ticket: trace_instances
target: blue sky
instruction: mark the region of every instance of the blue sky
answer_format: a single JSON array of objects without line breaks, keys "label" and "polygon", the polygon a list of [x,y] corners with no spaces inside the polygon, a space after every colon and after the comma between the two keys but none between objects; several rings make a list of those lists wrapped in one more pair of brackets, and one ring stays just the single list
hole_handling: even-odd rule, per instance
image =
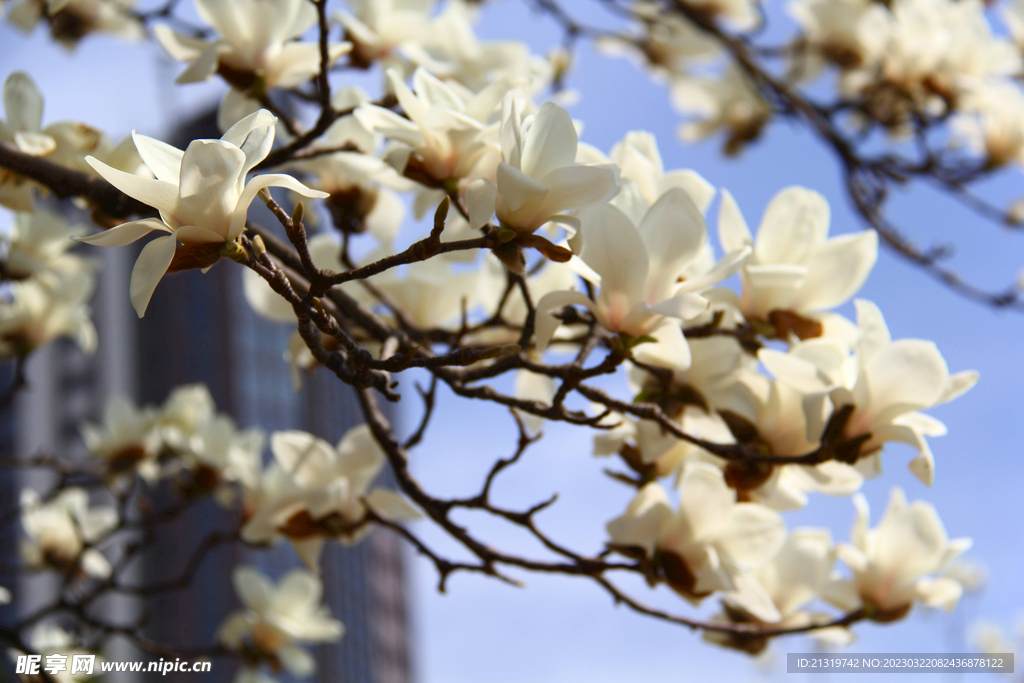
[{"label": "blue sky", "polygon": [[[899,446],[887,449],[884,476],[863,487],[877,519],[893,485],[903,486],[911,499],[923,498],[935,504],[950,535],[974,537],[973,556],[988,565],[991,580],[983,594],[967,599],[952,616],[917,613],[901,624],[859,627],[856,652],[920,652],[963,651],[963,631],[979,615],[1012,627],[1024,604],[1020,520],[1024,519],[1021,400],[1024,375],[1020,341],[1024,336],[1024,314],[997,313],[957,297],[884,249],[861,295],[879,304],[894,336],[935,340],[952,370],[977,369],[982,377],[977,387],[958,401],[930,412],[948,425],[949,435],[931,440],[937,463],[936,485],[927,490],[905,469],[912,452]],[[471,575],[453,576],[446,595],[437,595],[432,566],[416,560],[413,579],[418,678],[423,683],[587,680],[602,683],[665,679],[748,681],[761,678],[747,658],[703,644],[696,634],[615,608],[598,587],[576,580],[524,575],[528,587],[519,589]],[[798,183],[823,193],[831,202],[833,234],[862,229],[844,197],[837,163],[802,131],[782,122],[771,125],[764,139],[735,160],[721,157],[717,141],[688,147],[673,135],[679,122],[664,92],[626,61],[608,59],[583,44],[570,83],[583,97],[571,113],[586,124],[582,139],[606,151],[629,130],[645,128],[658,136],[666,168],[694,167],[716,186],[731,189],[752,228],[776,191]],[[45,122],[74,118],[104,128],[116,139],[133,129],[159,136],[179,114],[217,98],[221,85],[170,86],[179,67],[168,63],[154,46],[128,46],[102,38],[85,41],[72,56],[37,33],[31,38],[0,24],[0,78],[17,69],[29,70],[46,96]],[[551,533],[586,551],[601,547],[604,523],[623,509],[630,493],[599,473],[606,464],[591,457],[590,434],[554,425],[540,444],[494,489],[499,501],[509,506],[531,504],[557,490],[561,501],[538,519]],[[984,285],[1002,288],[1024,264],[1020,238],[979,219],[929,190],[895,196],[891,216],[922,244],[945,242],[957,246],[956,268]],[[437,492],[474,492],[493,459],[507,454],[513,432],[506,416],[443,396],[441,407],[459,408],[458,416],[440,423],[416,455],[416,473]],[[541,51],[559,42],[554,25],[508,0],[486,10],[481,30],[486,37],[523,37]],[[829,526],[838,540],[846,540],[853,513],[849,500],[817,497],[806,510],[786,516],[789,525]],[[531,549],[530,541],[485,520],[465,519],[474,529],[511,548]],[[990,188],[1012,198],[1021,176],[1013,169]],[[779,653],[807,651],[807,641],[791,640],[777,643]],[[685,613],[692,608],[661,592],[654,598]],[[778,672],[772,678],[820,680]],[[444,548],[445,540],[423,529],[424,535]],[[906,680],[953,680],[946,678],[908,675]]]}]

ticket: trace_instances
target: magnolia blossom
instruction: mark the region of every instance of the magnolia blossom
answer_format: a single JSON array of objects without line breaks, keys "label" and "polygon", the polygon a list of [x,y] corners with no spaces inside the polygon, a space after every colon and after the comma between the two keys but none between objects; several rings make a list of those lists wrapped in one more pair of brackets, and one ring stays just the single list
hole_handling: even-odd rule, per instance
[{"label": "magnolia blossom", "polygon": [[[6,120],[0,122],[0,142],[11,145],[21,152],[32,156],[45,157],[49,161],[82,172],[92,173],[84,160],[85,155],[91,154],[122,170],[136,172],[141,161],[125,149],[131,144],[126,140],[116,146],[100,131],[76,122],[58,122],[42,127],[43,97],[35,83],[26,73],[18,71],[9,75],[4,84],[3,95]],[[43,190],[41,185],[5,169],[0,175],[0,204],[17,211],[30,212],[35,208],[32,189]]]},{"label": "magnolia blossom", "polygon": [[49,669],[47,659],[52,656],[59,657],[61,661],[69,663],[62,670],[58,670],[51,674],[51,678],[58,683],[86,683],[94,678],[96,665],[92,674],[80,670],[72,674],[70,664],[76,656],[84,655],[92,658],[96,661],[103,661],[102,657],[86,650],[81,647],[79,639],[56,624],[48,621],[40,623],[33,628],[28,636],[27,643],[36,654],[42,656],[41,668],[49,674],[54,669]]},{"label": "magnolia blossom", "polygon": [[[296,40],[317,22],[315,6],[306,0],[195,0],[196,10],[200,17],[220,34],[220,38],[210,41],[179,33],[162,24],[154,27],[154,36],[172,58],[189,63],[188,68],[177,78],[178,83],[199,82],[219,74],[233,87],[225,102],[238,112],[247,94],[258,95],[273,87],[289,88],[297,86],[312,78],[321,70],[319,43]],[[328,58],[331,63],[351,49],[350,43],[330,43],[328,47]]]},{"label": "magnolia blossom", "polygon": [[802,338],[821,335],[824,324],[834,323],[834,316],[823,316],[820,312],[844,303],[863,285],[877,258],[877,234],[872,230],[827,239],[830,216],[827,200],[816,192],[798,187],[790,187],[777,194],[766,208],[755,242],[732,196],[724,190],[719,219],[719,236],[726,250],[749,246],[754,248],[741,271],[743,290],[740,309],[747,318],[774,323],[778,335],[787,339],[790,332]]},{"label": "magnolia blossom", "polygon": [[547,59],[531,53],[528,45],[521,40],[480,40],[474,28],[479,8],[464,0],[448,0],[440,13],[425,24],[420,39],[405,44],[402,51],[415,63],[426,68],[443,80],[457,82],[474,91],[484,90],[491,83],[503,80],[513,85],[517,92],[528,97],[538,96],[552,84],[552,80],[565,68],[564,57],[558,50],[550,54]]},{"label": "magnolia blossom", "polygon": [[356,119],[366,127],[396,143],[387,153],[388,162],[407,176],[434,188],[444,187],[476,173],[477,168],[486,169],[497,161],[498,147],[495,137],[496,125],[489,123],[507,87],[499,82],[476,94],[440,81],[424,69],[417,69],[412,78],[413,89],[408,88],[398,71],[388,69],[388,81],[405,113],[404,117],[377,105],[364,104],[355,111]]},{"label": "magnolia blossom", "polygon": [[890,35],[892,16],[886,7],[869,0],[796,0],[788,4],[789,14],[797,21],[803,32],[803,38],[811,48],[804,57],[803,69],[796,70],[801,77],[809,79],[818,75],[827,61],[843,69],[853,69],[869,64],[874,64],[881,56]]},{"label": "magnolia blossom", "polygon": [[634,39],[628,41],[616,36],[599,39],[597,45],[603,51],[610,54],[624,54],[634,56],[641,66],[649,66],[655,76],[660,79],[686,73],[691,65],[709,62],[721,54],[721,47],[714,39],[706,35],[694,24],[686,18],[677,14],[663,12],[658,4],[649,0],[634,0],[631,10],[636,16],[645,20]]},{"label": "magnolia blossom", "polygon": [[679,127],[679,136],[685,141],[691,142],[701,140],[723,130],[727,136],[724,148],[725,154],[734,155],[740,152],[745,145],[757,139],[772,114],[771,108],[740,68],[733,62],[724,73],[718,76],[681,75],[672,80],[671,97],[675,108],[682,114],[691,116],[695,119]]},{"label": "magnolia blossom", "polygon": [[[869,476],[880,473],[879,451],[885,442],[896,441],[907,443],[920,452],[910,463],[910,470],[929,487],[934,480],[934,459],[924,436],[942,436],[946,431],[942,423],[918,411],[950,401],[970,389],[979,377],[975,371],[966,371],[950,375],[944,358],[932,342],[910,339],[892,341],[880,311],[870,302],[857,300],[860,340],[856,357],[856,369],[828,394],[836,410],[852,405],[851,412],[843,427],[842,436],[857,447],[852,454],[860,470]],[[821,433],[828,415],[819,404],[808,404],[808,433]]]},{"label": "magnolia blossom", "polygon": [[866,499],[859,494],[854,497],[856,515],[850,542],[839,547],[839,557],[854,573],[852,581],[834,585],[826,597],[842,609],[852,610],[862,606],[870,617],[878,621],[893,621],[906,615],[916,600],[930,607],[954,608],[961,595],[963,587],[955,580],[947,576],[930,578],[958,555],[970,548],[972,541],[967,538],[949,539],[936,511],[930,504],[918,500],[909,505],[902,490],[894,487],[887,508],[877,527],[869,529],[869,509]]},{"label": "magnolia blossom", "polygon": [[626,335],[636,341],[649,336],[657,343],[656,351],[646,350],[650,360],[669,367],[687,368],[690,363],[690,352],[677,320],[687,320],[706,310],[709,304],[698,292],[731,275],[749,251],[743,248],[726,256],[712,271],[679,284],[677,280],[686,267],[704,248],[706,230],[702,216],[685,191],[676,188],[668,191],[647,212],[638,227],[619,210],[607,205],[593,207],[580,212],[580,221],[585,227],[575,245],[581,259],[596,275],[586,275],[600,283],[600,294],[593,301],[579,291],[566,291],[547,294],[537,304],[536,343],[540,351],[546,347],[560,321],[550,313],[567,305],[583,305],[591,310],[601,326],[608,332]]},{"label": "magnolia blossom", "polygon": [[705,463],[688,463],[682,470],[679,486],[679,507],[674,513],[664,490],[656,481],[645,485],[632,501],[624,514],[607,524],[612,547],[627,552],[638,550],[661,566],[667,582],[685,598],[696,603],[717,590],[734,590],[736,577],[743,572],[768,562],[777,552],[785,540],[784,523],[777,513],[757,503],[736,503],[736,493],[727,486],[718,468]]},{"label": "magnolia blossom", "polygon": [[0,297],[0,357],[23,356],[57,338],[63,337],[72,338],[85,353],[92,353],[96,347],[96,331],[91,319],[91,310],[88,304],[95,286],[95,277],[89,269],[63,273],[56,271],[42,272],[31,278],[10,283]]},{"label": "magnolia blossom", "polygon": [[960,114],[950,123],[958,142],[966,145],[970,150],[981,155],[988,165],[994,168],[1011,162],[1024,163],[1024,94],[1017,85],[1011,82],[983,82],[965,88],[965,93],[959,106]]},{"label": "magnolia blossom", "polygon": [[34,489],[22,489],[20,503],[22,524],[27,536],[20,545],[20,555],[25,564],[34,568],[47,566],[62,570],[79,569],[88,576],[101,579],[109,576],[111,569],[109,562],[92,544],[104,539],[118,524],[118,516],[113,507],[90,506],[87,490],[72,487],[63,489],[52,499],[44,502]]},{"label": "magnolia blossom", "polygon": [[143,26],[133,14],[134,0],[23,0],[14,4],[7,14],[8,20],[24,31],[32,31],[41,19],[48,23],[52,37],[68,49],[74,48],[83,37],[91,33],[104,33],[128,40],[140,40],[146,35]]},{"label": "magnolia blossom", "polygon": [[157,425],[157,410],[148,407],[138,408],[124,397],[116,396],[108,401],[104,410],[102,424],[84,423],[81,428],[82,438],[90,452],[103,460],[109,473],[116,474],[127,471],[138,471],[141,476],[149,481],[154,481],[159,475],[160,470],[157,460],[162,445]]},{"label": "magnolia blossom", "polygon": [[352,60],[358,65],[368,67],[374,62],[391,58],[395,50],[404,45],[414,45],[427,37],[430,27],[430,15],[436,0],[346,0],[351,12],[343,12],[336,17],[345,28],[346,38],[353,46]]},{"label": "magnolia blossom", "polygon": [[251,515],[242,530],[242,535],[248,542],[267,543],[283,535],[288,537],[309,567],[316,568],[325,538],[336,538],[347,543],[355,542],[366,533],[364,498],[374,511],[398,522],[420,516],[401,496],[382,488],[366,492],[384,464],[384,456],[368,427],[361,425],[348,430],[336,447],[306,432],[296,431],[274,432],[270,441],[274,460],[263,474],[257,491],[253,492]]},{"label": "magnolia blossom", "polygon": [[[228,617],[218,630],[218,640],[231,650],[240,651],[244,649],[259,657],[256,663],[265,662],[274,670],[284,669],[294,677],[308,677],[315,671],[315,661],[311,654],[299,645],[339,641],[346,631],[342,623],[330,616],[328,608],[322,604],[323,586],[317,575],[300,569],[292,570],[275,585],[268,577],[252,567],[240,566],[235,569],[232,576],[235,590],[245,608]],[[251,672],[243,667],[235,681],[247,680]]]},{"label": "magnolia blossom", "polygon": [[[833,567],[837,553],[827,529],[800,528],[790,534],[779,551],[771,561],[737,578],[737,590],[726,594],[723,599],[725,614],[717,619],[724,622],[769,624],[777,628],[800,628],[816,623],[826,623],[832,619],[827,615],[803,611],[806,605],[830,589],[833,583]],[[704,636],[707,641],[753,653],[763,650],[768,644],[768,638],[742,638],[727,633],[707,631]],[[813,631],[809,634],[817,640],[836,645],[848,645],[853,636],[846,628],[832,627]]]},{"label": "magnolia blossom", "polygon": [[194,140],[184,152],[152,138],[137,134],[133,136],[142,158],[157,177],[150,179],[119,171],[91,157],[87,159],[100,175],[126,194],[157,209],[161,217],[132,221],[83,239],[87,243],[108,247],[125,246],[154,231],[169,233],[148,243],[137,260],[131,276],[130,299],[139,317],[143,316],[156,287],[179,253],[187,260],[198,259],[201,266],[208,267],[219,257],[218,248],[235,240],[244,230],[248,207],[260,190],[270,187],[284,187],[307,197],[325,197],[326,193],[310,189],[291,176],[279,174],[262,174],[245,183],[247,173],[268,154],[273,143],[276,118],[264,109],[233,125],[220,140]]},{"label": "magnolia blossom", "polygon": [[616,169],[609,165],[577,164],[578,137],[572,119],[566,111],[552,102],[546,102],[535,115],[523,115],[521,100],[512,92],[504,98],[501,131],[501,161],[497,166],[496,183],[488,179],[480,179],[467,188],[466,199],[472,228],[481,228],[496,214],[502,228],[510,230],[516,235],[530,235],[548,222],[556,222],[578,229],[579,219],[569,216],[567,212],[610,200],[618,190]]}]

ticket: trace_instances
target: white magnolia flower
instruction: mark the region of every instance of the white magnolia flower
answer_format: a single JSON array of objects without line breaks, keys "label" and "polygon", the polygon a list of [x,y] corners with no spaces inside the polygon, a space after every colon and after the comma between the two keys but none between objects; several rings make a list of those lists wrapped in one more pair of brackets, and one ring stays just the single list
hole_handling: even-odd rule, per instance
[{"label": "white magnolia flower", "polygon": [[407,42],[401,51],[414,62],[443,80],[458,83],[474,91],[482,91],[492,83],[503,80],[513,85],[516,91],[527,97],[536,96],[549,87],[558,68],[558,57],[546,59],[531,53],[528,44],[515,40],[483,41],[477,36],[474,25],[478,8],[463,0],[449,0],[441,13],[427,23],[422,24],[422,33],[416,41]]},{"label": "white magnolia flower", "polygon": [[[81,655],[95,657],[95,661],[103,661],[102,657],[82,648],[77,638],[53,622],[44,622],[35,626],[30,633],[27,640],[34,653],[42,656],[41,669],[47,670],[47,659],[52,656],[58,657],[66,666],[61,670],[50,669],[47,673],[53,672],[50,677],[58,683],[85,683],[94,678],[95,673],[91,674],[84,671],[71,672],[71,663],[76,656]],[[98,668],[94,665],[94,673]]]},{"label": "white magnolia flower", "polygon": [[997,167],[1011,162],[1024,163],[1024,94],[1017,85],[1009,81],[1001,82],[984,81],[974,85],[966,86],[964,95],[958,105],[959,115],[950,123],[956,142],[963,143],[972,151],[980,155],[990,167]]},{"label": "white magnolia flower", "polygon": [[74,48],[83,37],[91,33],[106,33],[122,39],[135,41],[140,40],[146,35],[141,23],[133,14],[135,0],[24,0],[13,5],[7,15],[9,21],[24,31],[32,31],[42,19],[48,24],[52,37],[68,49]]},{"label": "white magnolia flower", "polygon": [[883,55],[881,70],[883,78],[916,100],[919,107],[932,108],[940,114],[944,105],[938,101],[954,102],[960,88],[965,82],[1012,75],[1020,71],[1022,64],[1021,55],[1011,41],[996,35],[984,13],[985,5],[979,0],[899,0],[892,5],[892,33]]},{"label": "white magnolia flower", "polygon": [[109,562],[96,548],[86,546],[103,539],[118,523],[117,514],[113,507],[89,506],[88,495],[85,489],[73,487],[64,489],[52,499],[44,502],[33,489],[23,489],[20,501],[22,525],[28,537],[21,542],[20,555],[26,565],[33,568],[49,566],[63,571],[77,568],[90,577],[103,579],[110,575],[111,568]]},{"label": "white magnolia flower", "polygon": [[[3,96],[6,120],[0,121],[0,143],[5,143],[28,155],[47,158],[51,162],[82,172],[92,173],[83,158],[91,153],[122,169],[136,171],[139,162],[124,154],[124,142],[115,147],[102,132],[76,122],[58,122],[42,127],[44,98],[33,80],[23,72],[14,72],[4,81]],[[29,212],[33,210],[33,188],[44,191],[42,186],[10,171],[5,171],[0,176],[0,203],[16,211]]]},{"label": "white magnolia flower", "polygon": [[487,174],[497,160],[496,125],[489,123],[508,87],[499,82],[477,94],[442,82],[421,67],[413,74],[411,90],[393,68],[387,71],[388,80],[404,112],[404,117],[377,105],[363,104],[355,112],[356,119],[366,127],[396,143],[387,153],[387,161],[405,175],[434,189],[452,185],[465,178],[479,177],[478,168]]},{"label": "white magnolia flower", "polygon": [[[220,33],[220,38],[210,41],[178,33],[161,24],[154,27],[154,35],[170,56],[179,61],[188,62],[189,66],[177,79],[178,84],[203,81],[218,73],[237,90],[245,92],[275,87],[289,88],[297,86],[314,77],[321,69],[319,45],[316,41],[305,42],[298,39],[317,22],[315,6],[307,0],[196,0],[195,6],[200,18]],[[352,48],[349,43],[331,43],[327,48],[331,63]]]},{"label": "white magnolia flower", "polygon": [[641,66],[649,67],[655,77],[667,78],[686,73],[692,65],[711,61],[721,54],[721,46],[689,20],[679,14],[665,11],[655,2],[648,0],[634,0],[631,10],[636,17],[644,20],[642,25],[637,27],[639,34],[627,41],[617,36],[599,39],[597,45],[604,53],[634,56]]},{"label": "white magnolia flower", "polygon": [[91,310],[88,304],[95,287],[95,277],[91,269],[63,273],[47,271],[28,279],[10,283],[4,296],[0,295],[0,355],[9,357],[23,355],[60,337],[72,338],[85,353],[92,353],[96,347],[96,331],[91,319]]},{"label": "white magnolia flower", "polygon": [[101,424],[84,423],[81,428],[83,440],[90,453],[102,459],[109,473],[114,474],[129,471],[137,471],[146,481],[153,481],[159,476],[160,470],[157,460],[162,446],[162,442],[157,422],[158,412],[149,407],[138,408],[124,397],[114,396],[106,405]]},{"label": "white magnolia flower", "polygon": [[318,577],[310,572],[299,569],[292,570],[276,585],[265,575],[252,567],[240,566],[233,571],[233,584],[244,608],[228,617],[218,630],[218,640],[230,649],[238,651],[244,649],[252,651],[275,671],[283,668],[292,676],[303,678],[310,676],[315,670],[315,661],[311,654],[299,645],[339,641],[346,631],[342,623],[330,616],[328,608],[322,604],[323,586]]},{"label": "white magnolia flower", "polygon": [[661,564],[663,574],[670,585],[686,599],[696,602],[718,590],[735,590],[735,578],[743,572],[765,564],[778,552],[785,539],[785,524],[776,512],[757,503],[736,503],[736,493],[727,486],[719,469],[707,463],[688,463],[683,468],[679,485],[679,507],[674,513],[664,489],[656,482],[644,485],[623,515],[610,522],[607,527],[613,547],[624,550],[639,549],[650,559]]},{"label": "white magnolia flower", "polygon": [[521,236],[530,235],[548,222],[555,222],[578,228],[580,221],[567,213],[584,207],[608,201],[616,194],[618,173],[612,165],[577,164],[578,137],[572,119],[566,111],[552,102],[546,102],[535,115],[523,115],[523,104],[513,92],[504,98],[501,131],[501,162],[497,165],[496,184],[488,179],[477,180],[466,189],[466,200],[472,227],[481,228],[496,214],[501,226]]},{"label": "white magnolia flower", "polygon": [[[975,371],[966,371],[950,375],[944,358],[932,342],[910,339],[892,341],[880,311],[871,302],[856,300],[861,338],[856,355],[856,365],[840,385],[828,392],[836,411],[850,405],[851,412],[844,425],[842,437],[856,447],[852,454],[859,469],[868,477],[880,473],[880,450],[886,441],[904,442],[920,452],[910,463],[910,470],[929,487],[934,480],[934,458],[924,437],[945,435],[943,423],[918,411],[950,401],[970,389],[979,377]],[[819,403],[807,406],[808,434],[821,434],[829,414]]]},{"label": "white magnolia flower", "polygon": [[972,546],[969,538],[949,540],[938,514],[930,504],[918,500],[909,505],[902,490],[894,487],[885,513],[875,529],[869,529],[869,509],[866,499],[859,494],[853,499],[857,512],[851,536],[851,544],[840,545],[839,556],[854,573],[853,581],[835,585],[827,597],[839,607],[849,610],[864,606],[870,618],[883,622],[903,618],[916,600],[930,607],[940,607],[951,611],[962,594],[962,586],[949,576],[929,577],[942,570],[952,559]]},{"label": "white magnolia flower", "polygon": [[6,250],[2,257],[4,274],[8,279],[21,280],[48,270],[64,272],[89,271],[95,265],[90,261],[69,253],[74,244],[71,238],[85,234],[82,226],[70,226],[62,216],[46,210],[39,209],[31,213],[14,213],[14,224],[6,238],[0,237],[0,242]]},{"label": "white magnolia flower", "polygon": [[[273,143],[276,118],[264,109],[236,123],[218,140],[194,140],[184,152],[164,143],[142,135],[133,135],[140,154],[157,178],[150,179],[119,171],[91,157],[87,159],[100,175],[126,194],[157,209],[161,216],[126,223],[81,240],[93,244],[110,247],[128,245],[153,231],[169,233],[148,243],[137,260],[131,276],[130,298],[139,317],[143,316],[157,284],[171,266],[179,241],[187,248],[210,248],[234,241],[244,230],[248,207],[261,189],[272,187],[284,187],[307,197],[325,197],[326,193],[310,189],[290,175],[262,174],[245,183],[247,173],[268,154]],[[212,259],[201,264],[208,267],[218,255],[214,248]]]},{"label": "white magnolia flower", "polygon": [[686,368],[690,363],[690,352],[677,321],[690,319],[708,309],[708,300],[696,293],[734,273],[749,249],[743,248],[728,255],[710,272],[678,283],[679,276],[702,251],[706,241],[706,228],[702,216],[685,191],[675,188],[665,193],[648,211],[638,226],[619,210],[608,205],[587,208],[579,213],[583,228],[574,238],[574,248],[592,273],[584,275],[600,283],[600,294],[593,301],[577,290],[549,293],[537,303],[536,343],[540,351],[546,347],[560,322],[551,313],[567,305],[583,305],[592,311],[601,326],[608,332],[626,335],[634,340],[652,337],[657,348],[644,350],[650,361],[667,367]]},{"label": "white magnolia flower", "polygon": [[[730,250],[749,245],[753,250],[741,271],[743,291],[739,309],[750,320],[771,321],[775,313],[777,320],[786,321],[789,313],[813,321],[791,326],[798,336],[817,336],[823,321],[829,321],[819,313],[844,303],[862,286],[877,258],[877,234],[872,230],[827,239],[831,212],[826,199],[816,192],[798,187],[791,187],[779,192],[766,208],[755,242],[732,196],[724,189],[719,219],[719,235],[724,248]],[[789,335],[781,328],[778,333],[786,339]]]},{"label": "white magnolia flower", "polygon": [[347,544],[358,540],[369,530],[364,521],[364,497],[374,511],[396,521],[416,518],[420,515],[400,496],[383,488],[366,492],[384,464],[384,455],[366,424],[349,429],[336,447],[306,432],[296,431],[275,432],[271,437],[271,450],[275,459],[263,474],[260,485],[253,498],[254,508],[241,533],[248,542],[263,543],[273,541],[281,535],[289,537],[308,566],[316,568],[325,537],[338,538]]},{"label": "white magnolia flower", "polygon": [[353,62],[367,68],[374,62],[391,58],[395,50],[404,46],[413,46],[428,36],[430,29],[430,17],[436,0],[346,0],[351,12],[342,12],[337,18],[345,28],[347,40],[353,44],[352,57]]},{"label": "white magnolia flower", "polygon": [[726,155],[734,155],[740,152],[745,145],[757,139],[772,114],[771,108],[740,68],[732,62],[723,74],[714,76],[680,75],[672,81],[671,96],[675,109],[685,115],[691,116],[695,119],[679,127],[679,136],[686,142],[700,141],[723,129],[727,137],[724,147]]},{"label": "white magnolia flower", "polygon": [[891,33],[892,16],[886,7],[870,0],[795,0],[788,5],[788,12],[798,23],[803,31],[802,38],[807,44],[809,49],[799,57],[804,61],[792,68],[800,77],[809,79],[817,76],[824,64],[829,62],[844,70],[855,69],[876,64],[881,57]]},{"label": "white magnolia flower", "polygon": [[702,214],[706,212],[715,194],[714,186],[693,170],[685,169],[666,171],[654,135],[645,131],[630,131],[613,147],[609,156],[610,162],[620,168],[620,181],[629,181],[636,192],[621,192],[612,199],[611,203],[639,223],[647,209],[672,188],[680,188],[686,192]]}]

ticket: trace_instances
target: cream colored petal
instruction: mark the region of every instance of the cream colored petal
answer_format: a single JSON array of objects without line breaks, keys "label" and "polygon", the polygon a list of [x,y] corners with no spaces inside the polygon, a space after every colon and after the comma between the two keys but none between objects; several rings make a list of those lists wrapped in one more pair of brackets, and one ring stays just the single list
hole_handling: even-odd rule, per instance
[{"label": "cream colored petal", "polygon": [[151,241],[144,247],[135,264],[131,276],[129,289],[130,299],[139,318],[143,317],[156,287],[168,269],[173,259],[176,246],[176,240],[174,235],[168,235]]}]

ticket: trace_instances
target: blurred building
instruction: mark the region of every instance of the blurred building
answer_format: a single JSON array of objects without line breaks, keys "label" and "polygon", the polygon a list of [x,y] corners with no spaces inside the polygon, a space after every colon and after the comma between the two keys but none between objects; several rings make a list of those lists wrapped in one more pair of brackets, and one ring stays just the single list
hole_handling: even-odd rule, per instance
[{"label": "blurred building", "polygon": [[[218,264],[205,275],[193,270],[171,275],[160,283],[144,318],[138,321],[128,302],[127,282],[136,253],[129,249],[96,250],[106,260],[94,306],[100,343],[95,357],[85,357],[72,343],[58,342],[38,354],[30,363],[30,388],[21,399],[14,439],[21,454],[42,448],[63,454],[83,450],[77,426],[85,419],[98,419],[106,398],[120,393],[146,404],[160,404],[175,386],[202,381],[210,388],[219,411],[230,413],[241,427],[258,426],[269,432],[279,429],[305,429],[333,443],[356,421],[359,410],[349,389],[324,371],[308,377],[301,392],[295,392],[282,353],[291,330],[258,318],[244,302],[239,268],[228,262]],[[411,679],[402,541],[386,530],[376,528],[364,541],[350,548],[330,543],[325,549],[322,566],[326,605],[347,627],[341,642],[314,648],[319,667],[313,680],[334,683],[405,683]],[[265,552],[222,547],[206,556],[190,588],[147,603],[149,638],[186,647],[210,644],[221,621],[237,606],[229,570],[241,560],[277,577],[300,562],[288,543]],[[160,544],[148,553],[139,581],[158,581],[181,576],[187,559],[207,534],[231,528],[230,514],[209,501],[162,530]],[[211,114],[191,123],[173,142],[183,148],[193,138],[218,137]],[[108,607],[124,616],[136,615],[139,606],[124,602]],[[234,670],[214,664],[212,680],[230,681]],[[194,674],[168,674],[166,681],[184,681]],[[30,609],[31,596],[20,598],[19,609]]]}]

